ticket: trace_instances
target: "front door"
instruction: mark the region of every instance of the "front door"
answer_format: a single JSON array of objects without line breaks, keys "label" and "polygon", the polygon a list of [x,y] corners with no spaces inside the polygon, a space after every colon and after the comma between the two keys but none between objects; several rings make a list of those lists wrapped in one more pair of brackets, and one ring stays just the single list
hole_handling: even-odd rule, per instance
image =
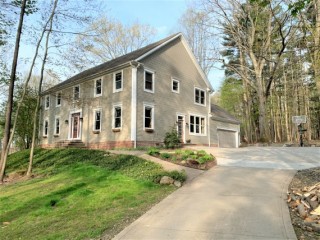
[{"label": "front door", "polygon": [[177,124],[177,133],[181,143],[184,143],[184,116],[178,115]]},{"label": "front door", "polygon": [[72,139],[79,139],[80,137],[80,113],[75,113],[71,115],[71,131],[70,135]]}]

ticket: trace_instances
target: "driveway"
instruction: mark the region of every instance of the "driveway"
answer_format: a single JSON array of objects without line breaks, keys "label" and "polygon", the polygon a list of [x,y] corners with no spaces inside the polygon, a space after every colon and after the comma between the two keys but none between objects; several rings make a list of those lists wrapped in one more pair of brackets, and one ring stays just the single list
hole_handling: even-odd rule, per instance
[{"label": "driveway", "polygon": [[248,240],[261,239],[266,240],[297,239],[292,226],[286,202],[286,190],[297,169],[319,166],[319,148],[251,148],[229,149],[205,148],[200,147],[217,156],[218,166],[201,174],[166,198],[116,236],[115,239],[203,239],[212,239],[223,240],[227,239]]},{"label": "driveway", "polygon": [[299,147],[260,147],[232,148],[218,148],[200,147],[196,147],[196,149],[203,149],[217,157],[218,163],[221,166],[245,167],[256,168],[286,169],[291,170],[297,170],[315,167],[320,167],[320,148],[316,147],[307,147],[303,148]]}]

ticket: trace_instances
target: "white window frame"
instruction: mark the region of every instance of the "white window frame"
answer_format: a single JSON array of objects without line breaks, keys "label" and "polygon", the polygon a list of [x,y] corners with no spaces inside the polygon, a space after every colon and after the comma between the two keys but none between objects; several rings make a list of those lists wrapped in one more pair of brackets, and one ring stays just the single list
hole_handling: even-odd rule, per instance
[{"label": "white window frame", "polygon": [[[194,102],[196,105],[205,106],[206,106],[206,92],[205,90],[198,87],[195,87],[194,90]],[[199,100],[200,98],[200,103],[196,102],[196,90],[199,90],[200,92],[200,96]],[[201,103],[201,91],[205,92],[204,93],[204,104]]]},{"label": "white window frame", "polygon": [[[207,120],[206,116],[202,115],[194,114],[189,114],[189,133],[190,135],[199,136],[206,136],[207,134],[207,128],[206,123],[207,125]],[[199,118],[199,133],[196,133],[196,124],[194,124],[194,132],[191,132],[191,119],[192,115],[195,118]],[[201,133],[201,118],[205,119],[204,120],[204,133]]]},{"label": "white window frame", "polygon": [[[143,106],[143,130],[154,130],[155,126],[154,125],[155,120],[154,122],[154,113],[155,107],[154,109],[154,104],[144,103]],[[146,128],[145,125],[145,112],[146,108],[150,108],[152,109],[151,116],[151,126],[153,127],[149,128]]]},{"label": "white window frame", "polygon": [[[114,73],[113,74],[113,93],[117,92],[121,92],[123,89],[124,79],[123,70],[119,71],[118,71]],[[121,73],[121,87],[120,89],[116,89],[116,75],[119,73]]]},{"label": "white window frame", "polygon": [[[113,107],[113,113],[112,117],[113,115],[112,128],[115,129],[122,129],[123,121],[123,111],[122,104],[120,103],[118,104],[114,104]],[[115,118],[116,114],[115,116],[116,110],[115,112],[116,108],[120,108],[121,110],[121,117],[120,119],[121,123],[120,127],[116,127],[115,124]]]},{"label": "white window frame", "polygon": [[[45,106],[45,110],[48,110],[50,107],[50,102],[51,98],[50,100],[50,95],[46,95],[45,98],[45,104],[44,102]],[[47,98],[48,100],[48,107],[47,104]]]},{"label": "white window frame", "polygon": [[[49,130],[49,120],[48,119],[44,119],[43,126],[43,136],[46,137],[48,136]],[[47,133],[46,133],[45,129],[46,131],[46,121],[47,123]]]},{"label": "white window frame", "polygon": [[[79,100],[80,98],[80,85],[75,85],[73,88],[73,100]],[[79,87],[79,91],[78,95],[79,95],[77,99],[75,97],[75,88],[78,87]]]},{"label": "white window frame", "polygon": [[[98,109],[93,109],[93,131],[96,132],[101,132],[102,124],[102,109],[100,108],[96,108]],[[100,112],[100,128],[98,129],[96,129],[96,112]]]},{"label": "white window frame", "polygon": [[[56,93],[56,107],[60,107],[61,106],[62,96],[62,92],[60,91]],[[60,93],[60,104],[58,104],[58,96]]]},{"label": "white window frame", "polygon": [[[55,136],[59,136],[61,131],[61,124],[60,117],[58,116],[55,117],[54,126],[54,134]],[[59,120],[59,131],[57,134],[57,120]]]},{"label": "white window frame", "polygon": [[[103,83],[102,78],[101,78],[94,80],[94,97],[98,97],[102,96],[103,90]],[[97,81],[99,81],[100,79],[101,85],[101,93],[99,94],[97,94]]]},{"label": "white window frame", "polygon": [[[145,68],[144,71],[144,90],[145,92],[154,93],[155,91],[155,72],[149,69]],[[152,90],[148,89],[146,89],[146,72],[151,73],[152,75]]]},{"label": "white window frame", "polygon": [[[171,87],[171,91],[175,93],[180,93],[180,81],[174,78],[172,78]],[[173,85],[175,81],[176,82],[178,83],[178,90],[177,91],[173,89]]]}]

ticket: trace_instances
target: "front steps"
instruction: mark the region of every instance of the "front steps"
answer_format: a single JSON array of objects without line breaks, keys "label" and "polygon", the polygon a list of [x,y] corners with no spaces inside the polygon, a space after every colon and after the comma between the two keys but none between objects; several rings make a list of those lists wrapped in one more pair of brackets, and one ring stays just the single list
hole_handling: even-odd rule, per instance
[{"label": "front steps", "polygon": [[55,148],[86,148],[85,144],[80,140],[61,140],[63,141],[59,141],[55,143]]}]

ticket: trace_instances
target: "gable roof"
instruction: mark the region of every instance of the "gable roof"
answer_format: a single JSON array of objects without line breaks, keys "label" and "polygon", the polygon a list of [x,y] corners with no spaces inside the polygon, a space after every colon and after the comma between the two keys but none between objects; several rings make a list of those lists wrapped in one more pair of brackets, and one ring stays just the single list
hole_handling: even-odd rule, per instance
[{"label": "gable roof", "polygon": [[241,122],[228,112],[222,108],[217,105],[213,104],[211,104],[211,115],[212,115],[211,119],[215,120],[229,123],[240,124]]},{"label": "gable roof", "polygon": [[161,40],[134,51],[104,63],[81,72],[66,80],[43,92],[42,95],[59,89],[63,86],[71,84],[80,80],[91,76],[96,75],[123,65],[128,64],[133,61],[138,61],[148,56],[162,47],[166,45],[176,39],[181,37],[183,43],[186,49],[200,73],[201,76],[203,77],[207,84],[208,88],[213,89],[211,85],[203,71],[197,62],[194,56],[191,52],[191,50],[189,46],[181,33],[177,33],[170,36]]}]

